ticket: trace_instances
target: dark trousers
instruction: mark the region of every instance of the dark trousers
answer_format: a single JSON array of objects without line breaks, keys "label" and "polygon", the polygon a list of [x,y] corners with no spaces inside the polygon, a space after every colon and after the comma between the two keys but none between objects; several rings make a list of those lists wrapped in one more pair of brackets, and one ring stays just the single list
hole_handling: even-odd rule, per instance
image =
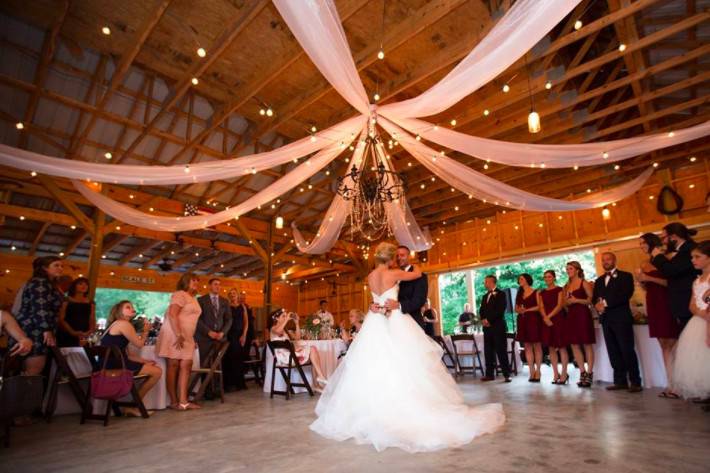
[{"label": "dark trousers", "polygon": [[638,361],[634,346],[635,345],[634,338],[632,318],[629,316],[621,316],[616,320],[610,321],[605,319],[602,324],[604,337],[610,362],[614,373],[614,384],[623,386],[629,383],[640,386],[641,382]]},{"label": "dark trousers", "polygon": [[492,327],[483,327],[484,341],[484,350],[486,369],[486,376],[491,377],[495,377],[496,373],[496,355],[500,367],[505,378],[510,376],[510,369],[507,354],[507,338],[505,328],[505,323]]}]

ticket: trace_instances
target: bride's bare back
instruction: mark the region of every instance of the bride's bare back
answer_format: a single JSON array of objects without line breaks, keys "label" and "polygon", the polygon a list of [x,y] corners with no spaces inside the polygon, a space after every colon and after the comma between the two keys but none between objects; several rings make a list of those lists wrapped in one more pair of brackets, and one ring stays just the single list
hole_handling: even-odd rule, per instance
[{"label": "bride's bare back", "polygon": [[408,281],[418,279],[422,275],[421,270],[416,267],[413,267],[413,271],[410,272],[394,268],[390,268],[385,264],[378,264],[376,268],[368,275],[368,283],[373,293],[380,295],[394,286],[398,281]]}]

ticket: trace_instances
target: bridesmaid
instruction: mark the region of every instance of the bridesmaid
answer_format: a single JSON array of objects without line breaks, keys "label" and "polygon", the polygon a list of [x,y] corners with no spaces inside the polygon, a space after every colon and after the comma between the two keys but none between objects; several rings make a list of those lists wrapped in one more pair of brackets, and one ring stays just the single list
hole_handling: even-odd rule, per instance
[{"label": "bridesmaid", "polygon": [[185,273],[178,282],[176,292],[172,294],[168,309],[156,345],[157,355],[167,359],[166,387],[171,400],[170,408],[179,410],[200,409],[199,405],[188,401],[188,385],[192,367],[195,348],[194,334],[201,311],[200,305],[194,296],[197,292],[199,282],[198,277],[190,273]]},{"label": "bridesmaid", "polygon": [[[670,378],[672,371],[672,354],[680,333],[680,327],[676,318],[672,315],[668,290],[668,281],[663,275],[649,260],[644,262],[637,272],[637,279],[643,285],[646,292],[646,310],[649,328],[649,334],[651,338],[656,338],[661,346],[669,386],[672,384]],[[654,248],[661,248],[663,245],[660,237],[652,233],[646,233],[640,237],[639,244],[642,251],[649,256]],[[677,399],[679,396],[667,387],[660,395],[660,397]]]},{"label": "bridesmaid", "polygon": [[532,287],[533,281],[532,277],[526,273],[519,275],[518,282],[520,286],[516,298],[516,311],[518,314],[518,329],[517,338],[519,342],[524,344],[525,354],[530,371],[530,375],[529,382],[540,382],[541,374],[541,366],[543,357],[542,348],[542,319],[539,310],[537,291]]},{"label": "bridesmaid", "polygon": [[89,279],[81,277],[74,280],[71,284],[67,293],[67,297],[60,310],[58,318],[57,342],[57,346],[62,347],[77,347],[81,345],[81,340],[85,338],[95,331],[96,327],[95,312],[95,302],[89,299]]},{"label": "bridesmaid", "polygon": [[[569,362],[566,337],[566,324],[564,306],[563,289],[556,285],[556,273],[552,270],[544,271],[545,290],[538,292],[538,304],[543,322],[542,332],[543,344],[548,347],[554,378],[552,384],[564,385],[568,383],[569,377],[567,370]],[[558,361],[561,361],[561,375],[558,370]]]},{"label": "bridesmaid", "polygon": [[576,384],[580,387],[588,388],[592,386],[593,380],[594,354],[595,335],[592,314],[590,308],[593,291],[592,284],[584,279],[584,273],[579,262],[571,261],[566,264],[566,271],[568,275],[568,283],[563,287],[566,295],[565,302],[567,310],[567,342],[571,344],[575,360],[580,370],[580,381]]}]

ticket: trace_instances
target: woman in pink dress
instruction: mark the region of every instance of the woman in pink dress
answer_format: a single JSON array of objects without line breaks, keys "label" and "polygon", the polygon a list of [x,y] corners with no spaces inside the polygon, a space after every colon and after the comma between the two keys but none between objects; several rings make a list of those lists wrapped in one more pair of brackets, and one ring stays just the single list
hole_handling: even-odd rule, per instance
[{"label": "woman in pink dress", "polygon": [[540,382],[541,374],[541,365],[543,360],[542,343],[542,321],[538,307],[538,302],[537,291],[532,287],[533,279],[529,274],[524,273],[519,276],[518,282],[520,286],[516,298],[516,307],[515,309],[518,314],[518,319],[517,340],[524,345],[526,360],[528,363],[530,374],[529,382]]},{"label": "woman in pink dress", "polygon": [[568,281],[564,288],[567,313],[566,325],[567,331],[567,341],[572,347],[574,358],[580,371],[580,379],[577,386],[587,388],[592,387],[593,379],[595,333],[592,314],[590,308],[593,291],[592,284],[584,279],[584,273],[579,262],[571,261],[566,264],[566,271],[568,275]]},{"label": "woman in pink dress", "polygon": [[[646,292],[646,301],[645,305],[649,328],[649,334],[651,338],[656,338],[660,345],[663,355],[667,378],[672,374],[672,354],[680,333],[680,327],[677,320],[671,313],[670,302],[668,291],[668,281],[662,274],[649,260],[643,263],[637,271],[637,279],[643,285]],[[639,246],[646,255],[650,255],[652,250],[663,246],[660,237],[652,233],[646,233],[639,238]],[[667,388],[661,392],[660,397],[678,399],[678,395]],[[669,378],[668,385],[672,384]]]},{"label": "woman in pink dress", "polygon": [[171,401],[170,408],[179,410],[200,409],[199,405],[188,401],[188,385],[192,367],[195,348],[194,334],[201,311],[200,305],[194,296],[197,292],[199,282],[198,277],[190,273],[185,273],[180,279],[177,285],[177,290],[172,296],[156,345],[157,354],[167,359],[166,385]]},{"label": "woman in pink dress", "polygon": [[[554,378],[552,384],[564,385],[568,383],[569,377],[567,370],[569,362],[566,333],[566,315],[564,307],[563,289],[556,285],[556,273],[551,269],[544,272],[545,289],[538,292],[538,304],[543,322],[542,333],[542,339],[543,345],[548,347]],[[561,375],[558,369],[558,362],[561,362]]]}]

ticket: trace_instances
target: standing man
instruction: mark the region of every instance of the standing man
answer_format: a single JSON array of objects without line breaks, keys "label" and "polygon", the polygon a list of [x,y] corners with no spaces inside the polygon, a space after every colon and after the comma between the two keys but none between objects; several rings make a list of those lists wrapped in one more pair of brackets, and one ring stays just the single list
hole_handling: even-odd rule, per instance
[{"label": "standing man", "polygon": [[[426,304],[428,293],[428,280],[426,274],[422,273],[421,277],[412,281],[401,281],[399,284],[399,292],[398,301],[390,300],[386,301],[385,308],[388,310],[400,309],[402,313],[409,314],[424,331],[424,320],[421,309]],[[408,247],[402,245],[398,247],[396,254],[397,262],[401,269],[409,272],[413,271],[413,267],[409,261],[410,251]]]},{"label": "standing man", "polygon": [[633,319],[629,303],[634,291],[634,284],[633,277],[630,273],[616,269],[616,256],[610,252],[604,252],[601,257],[602,263],[605,273],[596,279],[593,292],[593,301],[601,319],[604,337],[608,354],[614,373],[614,384],[605,389],[610,390],[627,390],[633,393],[642,391],[639,367],[634,345]]},{"label": "standing man", "polygon": [[320,308],[316,315],[320,318],[323,323],[327,323],[332,327],[336,326],[335,325],[333,314],[328,311],[328,304],[327,300],[320,300],[319,304]]},{"label": "standing man", "polygon": [[485,382],[494,380],[496,375],[496,356],[506,382],[511,382],[510,369],[507,353],[507,331],[505,317],[505,312],[507,305],[506,294],[497,289],[497,278],[493,275],[487,275],[483,281],[488,292],[482,297],[479,313],[483,329],[484,338],[485,376],[480,379]]},{"label": "standing man", "polygon": [[209,293],[200,297],[199,296],[198,301],[202,311],[196,327],[195,340],[197,342],[202,366],[205,367],[205,363],[208,352],[213,343],[224,340],[232,324],[229,303],[226,299],[220,296],[221,282],[216,278],[211,278],[208,283]]},{"label": "standing man", "polygon": [[651,253],[652,257],[651,263],[659,270],[668,281],[668,292],[670,297],[671,313],[677,318],[682,330],[692,316],[689,307],[693,284],[699,273],[693,266],[691,262],[691,252],[697,245],[692,237],[698,232],[694,229],[689,229],[681,223],[673,222],[665,226],[662,231],[660,237],[666,248],[666,254],[659,248],[654,248]]}]

